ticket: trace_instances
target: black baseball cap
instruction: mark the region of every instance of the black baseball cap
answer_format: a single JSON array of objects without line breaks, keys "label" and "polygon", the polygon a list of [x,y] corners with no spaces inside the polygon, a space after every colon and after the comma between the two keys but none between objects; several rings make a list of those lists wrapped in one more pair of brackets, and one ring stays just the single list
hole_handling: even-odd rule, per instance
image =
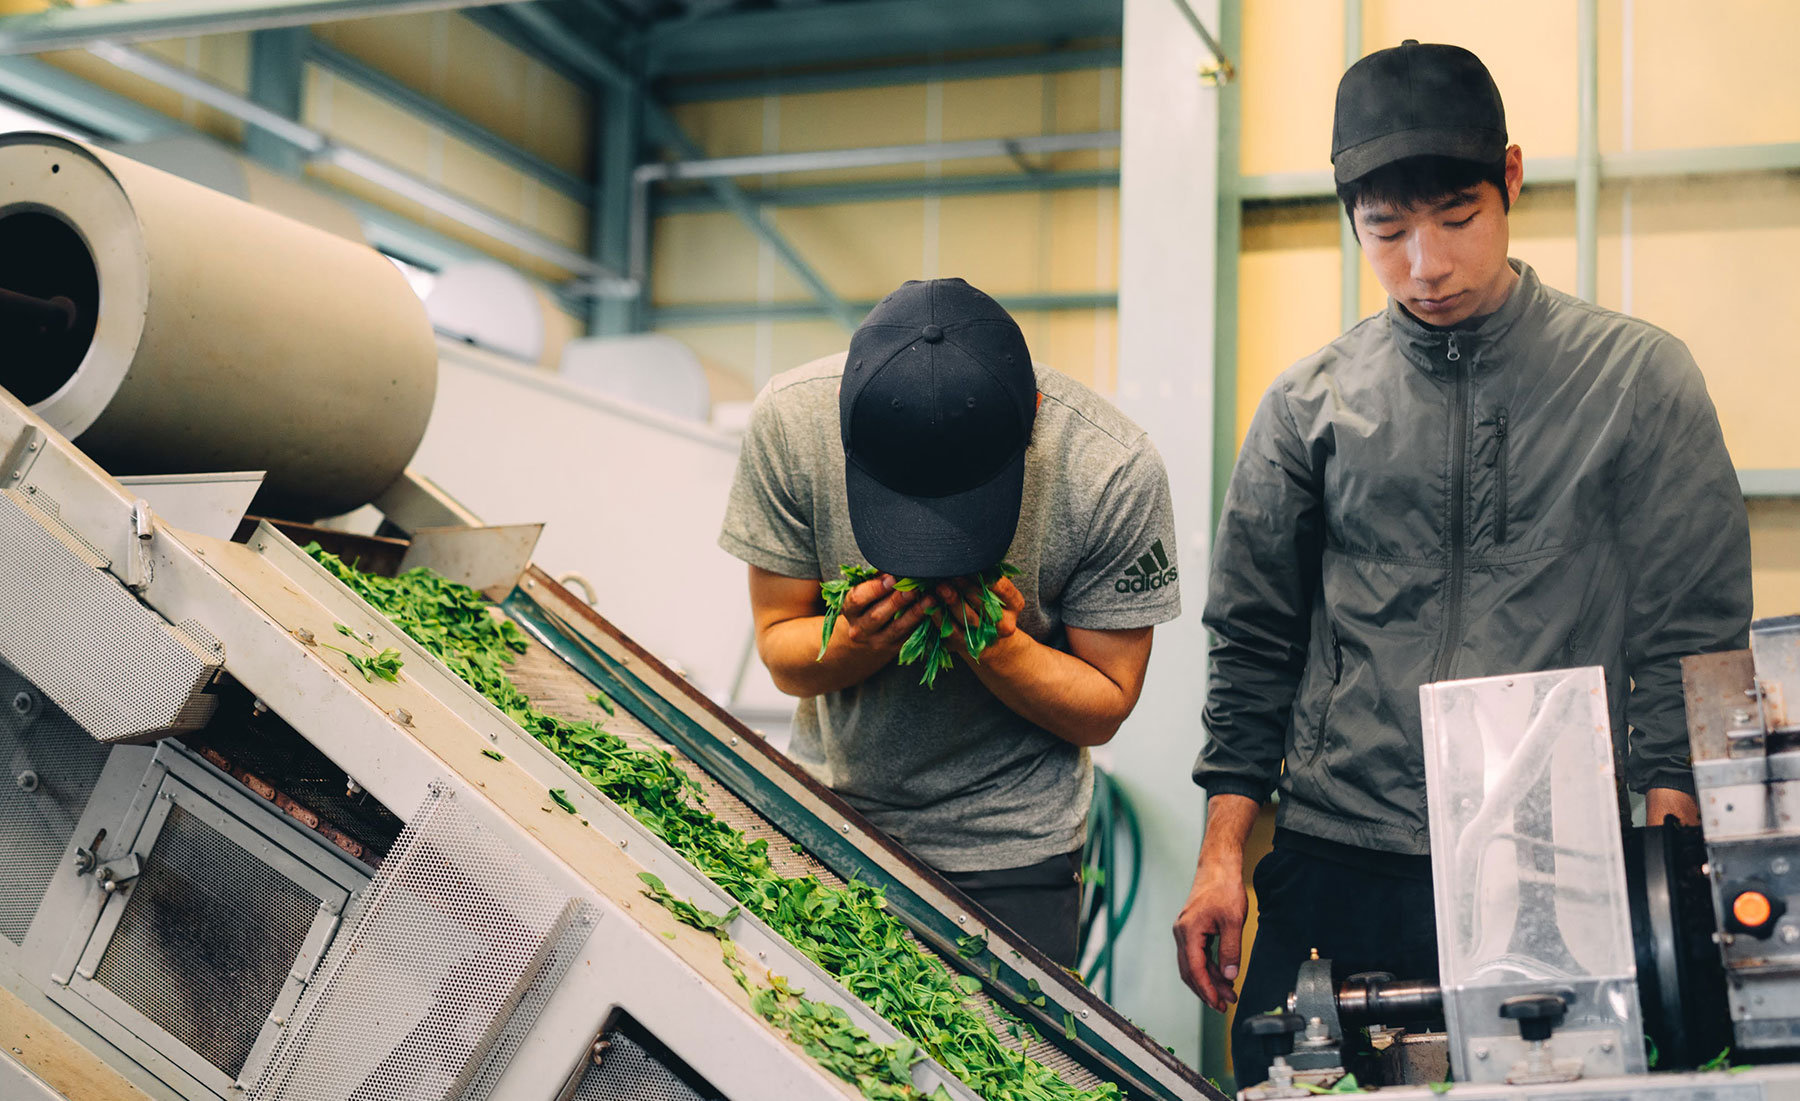
[{"label": "black baseball cap", "polygon": [[1024,469],[1036,407],[1036,378],[1020,326],[995,300],[959,278],[907,282],[877,304],[851,338],[840,394],[840,426],[846,461],[846,487],[853,537],[871,567],[902,577],[935,578],[969,575],[993,566],[1004,558],[1016,531],[1023,495]]},{"label": "black baseball cap", "polygon": [[1455,45],[1425,44],[1409,39],[1397,47],[1379,50],[1359,60],[1347,70],[1338,85],[1331,154],[1336,184],[1347,183],[1394,161],[1414,156],[1435,155],[1486,163],[1501,161],[1508,145],[1502,98],[1488,70],[1474,53]]}]

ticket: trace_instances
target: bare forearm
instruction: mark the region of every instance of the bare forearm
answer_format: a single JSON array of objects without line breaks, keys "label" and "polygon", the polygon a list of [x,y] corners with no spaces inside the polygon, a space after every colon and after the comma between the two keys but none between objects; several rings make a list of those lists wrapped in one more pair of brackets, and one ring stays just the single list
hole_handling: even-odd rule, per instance
[{"label": "bare forearm", "polygon": [[1221,794],[1212,796],[1208,801],[1206,825],[1198,863],[1200,871],[1229,869],[1231,874],[1240,874],[1246,840],[1260,812],[1260,804],[1255,800],[1241,795]]},{"label": "bare forearm", "polygon": [[789,695],[807,697],[843,690],[862,682],[894,658],[894,654],[855,647],[848,642],[844,630],[836,630],[823,658],[819,658],[819,641],[823,625],[823,615],[782,621],[765,628],[758,636],[758,650],[778,689]]},{"label": "bare forearm", "polygon": [[1067,742],[1089,746],[1104,744],[1111,739],[1136,702],[1136,697],[1083,659],[1040,643],[1020,631],[992,645],[978,661],[963,660],[985,686],[1011,710]]}]

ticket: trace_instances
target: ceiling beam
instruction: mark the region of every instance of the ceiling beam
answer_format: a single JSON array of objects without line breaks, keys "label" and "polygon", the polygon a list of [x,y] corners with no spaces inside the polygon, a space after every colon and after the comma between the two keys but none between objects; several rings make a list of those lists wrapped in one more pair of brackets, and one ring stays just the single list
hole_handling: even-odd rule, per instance
[{"label": "ceiling beam", "polygon": [[840,64],[873,58],[917,56],[1094,38],[1117,38],[1122,32],[1122,4],[1117,0],[861,0],[854,2],[721,13],[707,19],[653,27],[644,42],[645,73],[650,77],[772,70],[809,65]]},{"label": "ceiling beam", "polygon": [[96,41],[131,42],[293,26],[374,16],[483,6],[497,0],[152,0],[142,3],[119,3],[80,7],[58,7],[0,18],[0,54],[21,54],[84,47]]}]

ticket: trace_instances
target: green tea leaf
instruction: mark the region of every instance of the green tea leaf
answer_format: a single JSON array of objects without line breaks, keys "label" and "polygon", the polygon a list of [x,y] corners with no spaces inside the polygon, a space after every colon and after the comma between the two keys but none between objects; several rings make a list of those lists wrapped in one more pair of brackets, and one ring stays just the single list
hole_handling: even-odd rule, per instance
[{"label": "green tea leaf", "polygon": [[495,761],[501,761],[505,760],[504,754],[491,749],[483,749],[483,755]]}]

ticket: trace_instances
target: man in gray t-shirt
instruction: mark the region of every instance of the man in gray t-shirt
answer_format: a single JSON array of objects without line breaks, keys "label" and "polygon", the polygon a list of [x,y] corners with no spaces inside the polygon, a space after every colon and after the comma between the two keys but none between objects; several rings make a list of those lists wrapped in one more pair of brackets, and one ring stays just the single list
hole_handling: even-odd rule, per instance
[{"label": "man in gray t-shirt", "polygon": [[[1146,434],[1093,391],[1049,368],[1033,366],[1018,326],[992,299],[958,279],[906,284],[878,305],[853,337],[850,350],[780,375],[757,397],[719,543],[747,564],[759,652],[781,690],[800,697],[790,753],[816,777],[1054,959],[1074,964],[1078,861],[1093,781],[1086,747],[1108,742],[1138,700],[1155,626],[1179,614],[1175,540],[1166,474]],[[971,577],[1005,559],[1021,572],[993,586],[1007,607],[998,639],[974,661],[955,635],[956,664],[923,687],[920,665],[896,666],[900,645],[923,617],[949,609],[953,623],[976,590]],[[867,565],[885,572],[853,588],[823,658],[821,581],[838,578],[840,565]],[[905,576],[932,581],[911,592],[893,587]]]}]

